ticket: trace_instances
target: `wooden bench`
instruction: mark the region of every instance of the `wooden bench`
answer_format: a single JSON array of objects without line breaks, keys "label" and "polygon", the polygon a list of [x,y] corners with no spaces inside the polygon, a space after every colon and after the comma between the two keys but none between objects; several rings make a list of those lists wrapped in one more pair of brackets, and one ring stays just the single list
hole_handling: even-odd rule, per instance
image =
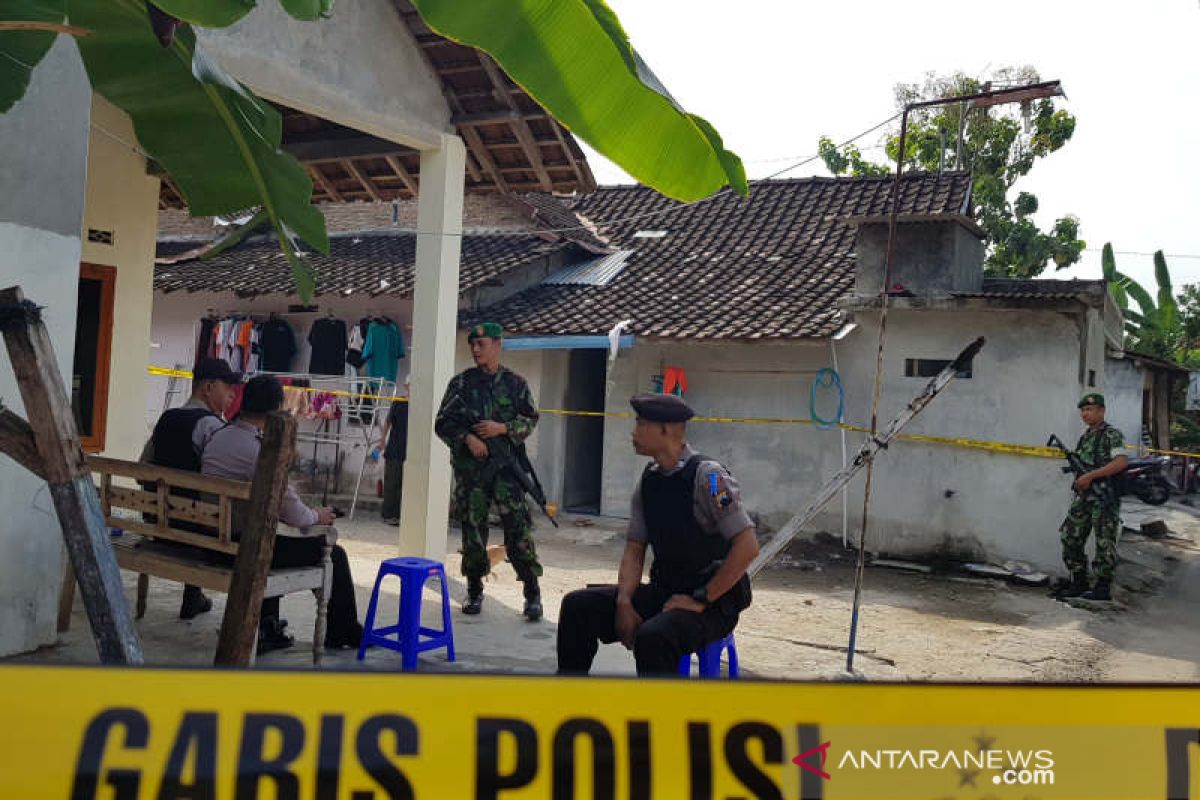
[{"label": "wooden bench", "polygon": [[[141,463],[88,455],[85,467],[96,476],[101,509],[108,525],[125,531],[122,536],[110,538],[120,568],[139,573],[136,617],[144,617],[150,575],[228,594],[233,580],[239,544],[234,527],[235,504],[248,502],[255,484],[213,477]],[[273,535],[300,538],[324,538],[322,559],[316,566],[268,570],[263,597],[276,597],[300,591],[313,591],[317,604],[313,641],[313,663],[321,663],[332,577],[331,550],[336,540],[336,530],[328,526],[314,526],[301,531],[282,525]],[[65,630],[73,599],[74,575],[67,574],[60,609],[60,630]],[[255,480],[271,478],[260,474]]]}]

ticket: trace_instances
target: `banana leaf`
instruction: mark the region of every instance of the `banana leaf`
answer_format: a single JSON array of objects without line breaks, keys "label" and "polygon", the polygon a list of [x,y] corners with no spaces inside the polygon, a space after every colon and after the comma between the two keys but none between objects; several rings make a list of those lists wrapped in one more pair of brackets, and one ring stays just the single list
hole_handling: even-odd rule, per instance
[{"label": "banana leaf", "polygon": [[1128,310],[1128,296],[1123,282],[1117,279],[1118,273],[1116,267],[1114,253],[1111,243],[1106,243],[1103,247],[1101,260],[1103,276],[1113,297],[1119,308],[1123,311]]},{"label": "banana leaf", "polygon": [[746,196],[748,187],[740,158],[725,149],[719,135],[708,122],[680,107],[633,49],[615,14],[600,0],[475,0],[467,5],[458,0],[412,0],[425,22],[441,35],[485,51],[556,119],[639,181],[670,197],[692,202],[727,186]]},{"label": "banana leaf", "polygon": [[1177,305],[1173,292],[1172,279],[1163,253],[1160,249],[1154,253],[1153,259],[1155,267],[1155,274],[1158,287],[1158,308],[1164,329],[1172,329],[1175,325],[1177,314]]},{"label": "banana leaf", "polygon": [[[0,31],[0,114],[4,113],[23,97],[28,87],[32,71],[45,55],[53,44],[57,34],[49,31],[21,30]],[[0,5],[0,22],[29,22],[62,23],[66,15],[66,0],[4,0]]]},{"label": "banana leaf", "polygon": [[328,253],[328,240],[323,215],[310,204],[312,181],[300,163],[280,149],[282,125],[279,113],[228,75],[198,45],[191,27],[181,26],[169,48],[162,48],[151,29],[145,4],[140,0],[70,0],[70,21],[95,33],[78,41],[94,90],[130,115],[141,147],[174,179],[194,216],[218,215],[259,205],[270,220],[292,270],[296,291],[306,303],[315,288],[311,266],[299,255],[297,237],[310,247]]},{"label": "banana leaf", "polygon": [[[153,0],[154,5],[171,15],[190,23],[204,27],[220,28],[229,26],[249,13],[256,5],[256,0]],[[289,15],[299,20],[310,21],[329,16],[334,0],[279,0],[281,5]]]}]

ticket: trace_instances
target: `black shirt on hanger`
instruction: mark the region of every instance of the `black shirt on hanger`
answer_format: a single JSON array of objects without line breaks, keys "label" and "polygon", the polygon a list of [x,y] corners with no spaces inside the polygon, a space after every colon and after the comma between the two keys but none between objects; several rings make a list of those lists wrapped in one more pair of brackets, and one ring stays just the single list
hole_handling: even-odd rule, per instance
[{"label": "black shirt on hanger", "polygon": [[323,318],[315,321],[308,335],[308,340],[312,348],[309,369],[310,374],[337,375],[345,375],[345,362],[347,343],[347,327],[343,320],[328,318]]},{"label": "black shirt on hanger", "polygon": [[297,350],[293,330],[287,321],[278,317],[272,317],[261,324],[259,337],[260,359],[260,369],[269,372],[290,372],[293,358]]}]

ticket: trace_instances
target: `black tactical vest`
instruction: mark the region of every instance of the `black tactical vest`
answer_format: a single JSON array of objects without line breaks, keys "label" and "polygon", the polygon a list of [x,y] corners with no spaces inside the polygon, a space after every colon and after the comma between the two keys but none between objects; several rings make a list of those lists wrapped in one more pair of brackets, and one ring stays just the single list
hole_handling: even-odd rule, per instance
[{"label": "black tactical vest", "polygon": [[701,462],[710,459],[698,454],[692,456],[681,469],[668,476],[648,466],[641,479],[641,495],[649,542],[654,554],[650,575],[651,583],[669,592],[689,594],[708,580],[715,570],[714,564],[727,557],[731,544],[719,533],[706,533],[694,517],[694,489],[697,470]]},{"label": "black tactical vest", "polygon": [[208,416],[216,416],[206,408],[179,408],[165,411],[156,424],[152,437],[153,443],[152,463],[156,465],[198,473],[201,469],[201,455],[196,452],[193,442],[193,433],[198,422]]}]

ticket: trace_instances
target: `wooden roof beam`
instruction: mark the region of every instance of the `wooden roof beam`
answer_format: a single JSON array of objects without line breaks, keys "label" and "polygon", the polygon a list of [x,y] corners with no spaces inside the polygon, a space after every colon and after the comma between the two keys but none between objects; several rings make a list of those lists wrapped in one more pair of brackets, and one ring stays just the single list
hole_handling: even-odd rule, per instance
[{"label": "wooden roof beam", "polygon": [[400,160],[394,156],[387,156],[385,159],[389,166],[401,180],[414,198],[418,195],[418,186],[412,175],[408,171]]},{"label": "wooden roof beam", "polygon": [[377,189],[367,176],[350,160],[344,160],[341,164],[346,171],[351,175],[360,183],[370,197],[377,202],[383,200]]},{"label": "wooden roof beam", "polygon": [[309,164],[308,169],[310,173],[316,180],[322,189],[331,200],[335,202],[344,202],[344,198],[333,185],[331,181],[326,177],[317,165],[313,164]]},{"label": "wooden roof beam", "polygon": [[513,113],[519,116],[510,123],[522,145],[526,156],[546,192],[552,191],[553,183],[545,167],[540,149],[526,119],[521,114],[498,67],[490,57],[479,53],[480,62],[496,90],[496,97],[508,106]]}]

